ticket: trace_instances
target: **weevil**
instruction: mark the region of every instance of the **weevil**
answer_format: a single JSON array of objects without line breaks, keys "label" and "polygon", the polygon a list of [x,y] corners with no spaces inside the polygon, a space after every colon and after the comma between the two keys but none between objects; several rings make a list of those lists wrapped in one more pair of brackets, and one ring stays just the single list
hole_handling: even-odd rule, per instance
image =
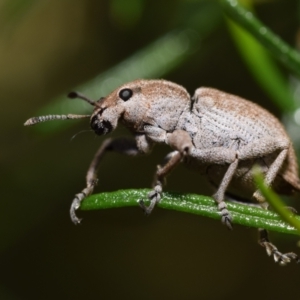
[{"label": "weevil", "polygon": [[[166,80],[135,80],[119,87],[107,96],[95,101],[91,100],[79,93],[73,92],[69,94],[69,98],[81,98],[95,107],[92,115],[51,115],[32,118],[26,121],[25,125],[31,125],[45,121],[59,119],[72,119],[90,117],[90,126],[97,135],[106,135],[113,131],[120,122],[132,132],[134,139],[119,138],[115,139],[106,139],[100,147],[91,163],[86,176],[86,186],[80,193],[76,194],[71,206],[70,213],[72,221],[76,224],[81,221],[75,213],[83,199],[92,193],[97,182],[97,171],[100,161],[106,152],[113,151],[128,155],[148,154],[156,143],[163,143],[169,145],[172,150],[165,159],[165,163],[157,168],[153,188],[148,195],[150,203],[147,207],[142,199],[139,203],[145,214],[150,214],[157,203],[161,200],[164,181],[167,175],[181,162],[190,168],[194,169],[201,175],[206,177],[216,190],[213,196],[221,216],[222,223],[231,229],[232,218],[227,208],[225,200],[226,192],[239,197],[256,200],[265,210],[269,206],[253,181],[252,167],[257,164],[263,174],[266,185],[272,186],[275,191],[281,194],[290,195],[296,192],[300,192],[300,183],[296,156],[291,141],[279,120],[266,110],[254,103],[236,96],[211,88],[202,87],[197,89],[192,98],[184,87]],[[281,253],[269,240],[267,231],[259,228],[259,242],[274,259],[278,264],[285,265],[293,260],[300,261],[295,253]]]}]

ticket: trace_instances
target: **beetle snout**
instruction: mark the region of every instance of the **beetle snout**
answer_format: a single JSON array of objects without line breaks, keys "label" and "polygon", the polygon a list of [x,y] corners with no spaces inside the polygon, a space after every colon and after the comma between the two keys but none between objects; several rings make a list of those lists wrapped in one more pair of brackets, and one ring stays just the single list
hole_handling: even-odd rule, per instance
[{"label": "beetle snout", "polygon": [[92,130],[98,135],[104,135],[110,133],[113,129],[113,127],[111,123],[107,120],[100,120],[96,114],[94,117],[92,117],[90,125],[91,125]]}]

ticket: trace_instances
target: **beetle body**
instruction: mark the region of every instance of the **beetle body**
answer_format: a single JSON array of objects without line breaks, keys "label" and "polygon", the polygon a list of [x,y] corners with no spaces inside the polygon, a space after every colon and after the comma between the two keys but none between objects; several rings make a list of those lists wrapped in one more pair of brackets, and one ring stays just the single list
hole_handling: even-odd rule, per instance
[{"label": "beetle body", "polygon": [[[191,98],[186,89],[174,83],[162,80],[138,80],[122,86],[98,102],[100,106],[95,108],[91,118],[91,125],[95,132],[99,132],[99,128],[107,128],[106,134],[117,127],[118,120],[132,131],[136,138],[140,153],[148,152],[153,143],[167,143],[166,135],[177,130],[183,130],[190,136],[193,148],[190,154],[183,159],[187,166],[197,170],[208,178],[215,186],[219,185],[228,167],[228,163],[224,161],[220,163],[217,156],[215,157],[216,163],[211,162],[212,157],[206,161],[197,155],[197,149],[218,149],[218,151],[225,152],[229,149],[237,153],[252,145],[267,149],[259,149],[253,152],[248,151],[240,162],[234,174],[228,190],[245,198],[251,198],[256,189],[251,172],[252,167],[256,164],[260,166],[262,172],[266,174],[270,166],[280,151],[282,145],[288,148],[288,154],[274,180],[273,187],[278,193],[289,194],[300,190],[297,161],[291,142],[282,125],[272,114],[254,103],[233,95],[209,88],[200,88],[196,90],[195,95]],[[130,90],[134,93],[126,102],[120,97],[119,92],[126,89]],[[104,133],[100,129],[100,134]]]},{"label": "beetle body", "polygon": [[[137,80],[123,85],[108,95],[95,102],[77,93],[70,93],[71,98],[78,97],[84,99],[95,107],[90,119],[91,127],[97,135],[106,135],[116,128],[119,122],[128,128],[134,134],[134,140],[124,139],[108,139],[104,141],[95,156],[88,170],[86,180],[86,187],[74,197],[70,212],[72,220],[75,224],[80,222],[75,213],[83,199],[93,192],[97,179],[97,170],[102,156],[110,150],[129,155],[148,154],[156,143],[166,143],[174,150],[167,155],[164,165],[158,167],[156,173],[152,191],[148,195],[151,204],[147,207],[141,199],[140,206],[148,215],[161,199],[164,179],[179,163],[183,162],[186,166],[195,170],[210,181],[216,189],[214,196],[223,223],[230,229],[232,218],[226,207],[225,194],[229,193],[242,198],[257,200],[263,208],[268,208],[267,203],[254,184],[252,173],[253,166],[258,165],[264,175],[265,182],[268,186],[272,186],[277,192],[288,195],[300,190],[300,184],[296,157],[291,141],[279,120],[260,106],[236,96],[211,88],[198,88],[192,98],[183,86],[164,80]],[[260,229],[260,244],[265,247],[268,254],[273,256],[276,261],[283,265],[293,260],[298,260],[298,256],[293,253],[282,254],[268,239],[265,229]],[[87,116],[67,115],[65,116],[47,116],[29,119],[24,125],[32,125],[46,120],[59,119],[73,119]]]},{"label": "beetle body", "polygon": [[[256,189],[251,171],[254,165],[259,165],[262,173],[267,174],[269,167],[278,155],[282,146],[288,148],[288,153],[272,184],[273,188],[279,193],[289,195],[300,190],[300,184],[298,176],[298,168],[296,156],[290,140],[283,127],[279,121],[270,113],[256,104],[233,95],[209,88],[199,88],[194,95],[195,103],[191,112],[191,117],[196,125],[193,126],[201,129],[194,132],[193,143],[196,149],[211,149],[217,147],[235,150],[240,159],[239,163],[228,189],[234,194],[238,194],[242,197],[251,198]],[[227,166],[210,164],[197,163],[197,157],[195,156],[191,165],[200,165],[200,169],[216,187],[220,183],[225,173]],[[190,132],[189,126],[182,125],[182,129]],[[186,121],[189,116],[183,122],[183,124],[190,124]]]}]

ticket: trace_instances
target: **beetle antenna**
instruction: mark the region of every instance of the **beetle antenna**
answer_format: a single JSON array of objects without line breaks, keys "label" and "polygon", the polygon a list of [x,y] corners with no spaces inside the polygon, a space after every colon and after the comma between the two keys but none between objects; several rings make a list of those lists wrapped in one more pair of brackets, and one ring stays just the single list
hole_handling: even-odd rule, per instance
[{"label": "beetle antenna", "polygon": [[94,101],[88,98],[82,94],[78,92],[73,91],[69,93],[68,96],[69,98],[73,99],[78,98],[83,100],[87,102],[93,106],[96,106],[96,101]]},{"label": "beetle antenna", "polygon": [[79,115],[70,114],[66,115],[50,115],[35,117],[28,119],[24,124],[24,126],[28,126],[37,124],[38,123],[54,120],[61,120],[74,119],[87,118],[91,116],[89,115]]}]

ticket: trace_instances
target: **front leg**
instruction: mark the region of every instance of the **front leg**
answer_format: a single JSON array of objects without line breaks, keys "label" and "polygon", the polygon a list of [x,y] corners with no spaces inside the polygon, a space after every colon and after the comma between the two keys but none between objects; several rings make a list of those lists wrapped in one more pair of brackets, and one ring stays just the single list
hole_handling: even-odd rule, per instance
[{"label": "front leg", "polygon": [[70,211],[71,220],[76,224],[80,223],[81,220],[76,216],[76,211],[80,206],[80,204],[84,198],[93,193],[94,188],[97,183],[97,170],[99,166],[101,159],[103,158],[104,154],[110,151],[118,152],[119,153],[133,156],[149,152],[151,148],[151,143],[147,142],[147,139],[142,135],[138,135],[140,136],[136,136],[136,140],[128,139],[124,138],[110,139],[106,139],[96,153],[89,167],[86,177],[86,186],[80,193],[76,194],[71,206]]},{"label": "front leg", "polygon": [[191,148],[193,147],[191,139],[188,133],[182,130],[176,130],[171,133],[168,133],[164,130],[160,128],[148,125],[144,127],[145,129],[147,136],[156,142],[165,143],[175,150],[167,155],[163,166],[158,166],[156,172],[152,191],[149,192],[148,197],[150,201],[150,205],[146,206],[143,200],[139,201],[140,206],[147,215],[151,213],[155,206],[161,199],[163,185],[168,174],[170,174],[175,167],[181,162],[183,157],[189,153]]}]

